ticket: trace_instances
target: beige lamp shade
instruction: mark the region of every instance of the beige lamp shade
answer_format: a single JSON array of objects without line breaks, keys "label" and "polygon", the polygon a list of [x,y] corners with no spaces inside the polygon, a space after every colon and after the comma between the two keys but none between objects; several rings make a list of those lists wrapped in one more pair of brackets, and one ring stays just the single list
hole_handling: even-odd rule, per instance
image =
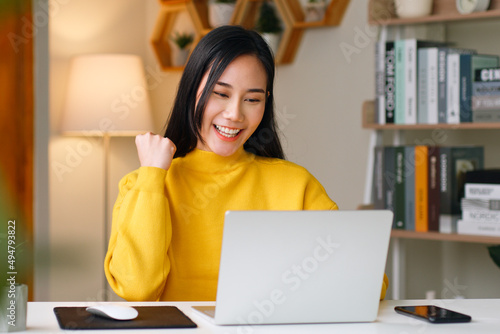
[{"label": "beige lamp shade", "polygon": [[69,79],[61,127],[61,131],[65,134],[102,136],[106,135],[113,136],[127,136],[145,132],[152,131],[153,127],[147,85],[141,58],[135,55],[113,54],[95,54],[75,57],[71,60]]}]

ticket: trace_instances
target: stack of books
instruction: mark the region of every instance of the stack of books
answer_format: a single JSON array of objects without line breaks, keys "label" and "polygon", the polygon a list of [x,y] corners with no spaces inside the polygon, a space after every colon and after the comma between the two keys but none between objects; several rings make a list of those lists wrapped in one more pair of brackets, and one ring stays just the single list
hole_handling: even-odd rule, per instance
[{"label": "stack of books", "polygon": [[[484,113],[477,113],[473,118],[472,107],[472,91],[476,71],[485,68],[495,68],[500,67],[499,56],[480,54],[475,50],[471,49],[452,48],[443,43],[413,39],[402,39],[394,41],[380,42],[376,43],[375,56],[375,79],[376,99],[375,104],[376,122],[380,124],[429,124],[448,123],[453,124],[477,121],[482,122],[485,117]],[[500,111],[500,97],[496,108]]]},{"label": "stack of books", "polygon": [[479,146],[441,147],[435,146],[416,145],[418,146],[376,146],[374,154],[375,159],[373,181],[373,195],[375,209],[388,209],[394,212],[393,228],[423,232],[432,231],[438,231],[442,233],[457,233],[457,224],[461,214],[460,200],[463,196],[464,186],[464,176],[466,172],[483,168],[484,162],[484,148]]},{"label": "stack of books", "polygon": [[478,69],[475,73],[475,80],[473,84],[472,109],[473,122],[500,122],[500,68],[494,68]]},{"label": "stack of books", "polygon": [[468,172],[465,177],[465,196],[461,199],[462,218],[458,221],[457,228],[457,232],[461,234],[500,236],[500,170],[477,170],[472,172]]}]

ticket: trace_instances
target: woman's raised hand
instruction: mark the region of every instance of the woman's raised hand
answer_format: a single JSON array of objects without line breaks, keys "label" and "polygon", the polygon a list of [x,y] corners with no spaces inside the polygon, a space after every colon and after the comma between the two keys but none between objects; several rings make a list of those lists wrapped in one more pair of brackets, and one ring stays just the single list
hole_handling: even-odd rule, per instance
[{"label": "woman's raised hand", "polygon": [[136,136],[136,144],[141,167],[156,167],[168,170],[171,164],[176,148],[175,144],[169,139],[149,132],[145,134]]}]

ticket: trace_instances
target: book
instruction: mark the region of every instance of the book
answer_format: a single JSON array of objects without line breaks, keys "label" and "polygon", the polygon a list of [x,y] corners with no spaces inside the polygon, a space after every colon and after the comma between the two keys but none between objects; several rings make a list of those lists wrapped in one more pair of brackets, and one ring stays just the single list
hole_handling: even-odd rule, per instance
[{"label": "book", "polygon": [[472,110],[500,110],[500,95],[481,95],[479,96],[475,95],[477,96],[472,96]]},{"label": "book", "polygon": [[418,123],[427,124],[438,124],[438,48],[434,47],[435,48],[424,48],[418,49],[418,74],[417,105],[418,103],[417,113]]},{"label": "book", "polygon": [[474,81],[481,82],[483,82],[500,81],[500,67],[495,67],[497,68],[488,68],[476,69],[475,72]]},{"label": "book", "polygon": [[394,148],[395,152],[395,183],[393,196],[394,196],[394,213],[395,229],[406,229],[405,218],[405,146],[397,146]]},{"label": "book", "polygon": [[459,84],[460,76],[460,54],[453,53],[447,55],[447,115],[446,117],[447,123],[454,124],[458,124],[460,121],[459,115],[460,103],[460,82]]},{"label": "book", "polygon": [[460,54],[459,65],[460,80],[459,87],[460,92],[459,105],[459,123],[472,122],[471,98],[472,96],[472,83],[475,70],[483,68],[498,66],[499,62],[499,57],[495,55],[475,54]]},{"label": "book", "polygon": [[375,43],[375,115],[375,119],[378,124],[385,124],[385,59],[386,41],[379,41]]},{"label": "book", "polygon": [[447,73],[446,69],[447,65],[447,54],[448,48],[444,47],[440,47],[438,50],[438,123],[447,123]]},{"label": "book", "polygon": [[465,183],[465,187],[464,198],[469,199],[482,199],[486,200],[495,199],[500,199],[500,184],[473,183]]},{"label": "book", "polygon": [[395,119],[395,123],[400,124],[417,124],[417,80],[418,48],[444,45],[442,42],[426,41],[412,38],[408,39],[395,40],[396,65],[395,65],[396,98]]},{"label": "book", "polygon": [[429,146],[428,149],[428,217],[428,231],[439,231],[439,224],[440,202],[440,191],[439,187],[440,175],[439,152],[439,146]]},{"label": "book", "polygon": [[415,231],[415,146],[405,146],[405,160],[404,172],[405,200],[405,229]]},{"label": "book", "polygon": [[480,223],[464,220],[459,220],[457,223],[457,233],[462,234],[480,235],[489,236],[500,236],[500,224],[492,223]]},{"label": "book", "polygon": [[496,184],[500,184],[500,169],[479,169],[468,171],[465,175],[465,183],[477,183]]},{"label": "book", "polygon": [[385,123],[388,124],[394,123],[395,107],[396,94],[395,73],[395,43],[391,41],[386,42],[385,61],[385,97],[384,101],[385,103]]},{"label": "book", "polygon": [[[395,148],[390,146],[385,146],[383,155],[384,161],[383,163],[384,165],[383,183],[385,203],[385,208],[394,212],[394,195],[396,179],[395,174],[395,159]],[[395,228],[395,219],[393,222],[393,228]]]},{"label": "book", "polygon": [[496,212],[500,213],[500,198],[493,199],[475,198],[462,198],[461,203],[462,210],[475,211]]},{"label": "book", "polygon": [[373,184],[372,189],[373,193],[372,195],[374,207],[376,209],[385,209],[385,200],[384,177],[384,146],[376,146],[374,149],[374,165]]},{"label": "book", "polygon": [[428,147],[423,145],[417,145],[415,148],[415,231],[424,232],[428,231]]},{"label": "book", "polygon": [[[476,50],[453,48],[449,48],[447,51],[447,64],[446,68],[447,82],[447,108],[446,123],[455,124],[461,123],[460,122],[461,96],[467,96],[466,94],[462,95],[461,93],[461,59],[462,55],[471,55],[476,54]],[[462,69],[464,75],[469,72]]]},{"label": "book", "polygon": [[500,109],[496,110],[474,110],[472,111],[473,121],[475,123],[483,123],[496,122],[500,122]]},{"label": "book", "polygon": [[496,96],[500,95],[500,81],[492,81],[488,82],[476,81],[472,83],[472,95],[475,96],[483,96],[496,95]]},{"label": "book", "polygon": [[454,229],[454,224],[461,214],[461,206],[460,201],[464,193],[464,181],[466,172],[472,170],[483,169],[484,161],[484,148],[480,146],[462,146],[458,147],[440,147],[440,151],[439,155],[440,159],[440,213],[439,230],[443,233],[451,233]]}]

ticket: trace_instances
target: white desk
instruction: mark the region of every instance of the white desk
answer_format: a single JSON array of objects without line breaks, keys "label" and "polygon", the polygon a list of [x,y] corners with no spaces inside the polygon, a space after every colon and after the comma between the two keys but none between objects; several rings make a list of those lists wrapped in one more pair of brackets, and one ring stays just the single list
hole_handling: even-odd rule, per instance
[{"label": "white desk", "polygon": [[[199,326],[195,329],[160,329],[164,333],[206,334],[210,333],[223,334],[255,334],[276,333],[280,334],[313,333],[374,333],[393,334],[448,333],[452,334],[469,333],[500,333],[500,299],[471,299],[469,300],[439,300],[431,301],[415,300],[395,301],[391,300],[381,302],[377,321],[372,323],[289,325],[253,326],[215,326],[191,308],[192,305],[213,305],[213,303],[128,303],[132,305],[140,306],[157,305],[175,305]],[[432,324],[395,313],[394,306],[399,305],[408,305],[429,304],[429,303],[447,308],[470,315],[472,319],[472,323],[454,324]],[[93,303],[75,302],[30,302],[28,305],[27,332],[52,333],[61,331],[52,309],[57,306],[87,306]],[[110,334],[119,332],[115,330],[89,330],[87,331],[66,331],[66,333],[78,333],[98,334],[105,333]],[[152,330],[126,330],[120,331],[128,334],[161,331],[154,329]]]}]

